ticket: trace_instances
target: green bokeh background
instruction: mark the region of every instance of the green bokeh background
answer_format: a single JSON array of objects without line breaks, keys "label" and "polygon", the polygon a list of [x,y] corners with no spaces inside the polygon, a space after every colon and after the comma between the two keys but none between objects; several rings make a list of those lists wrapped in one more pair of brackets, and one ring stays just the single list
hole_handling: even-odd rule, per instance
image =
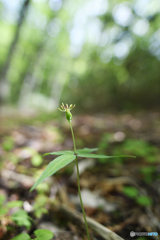
[{"label": "green bokeh background", "polygon": [[79,112],[105,112],[109,110],[121,110],[158,109],[160,103],[159,99],[160,93],[160,29],[159,25],[160,19],[160,3],[155,0],[150,1],[138,0],[125,1],[119,0],[110,1],[104,0],[97,1],[93,0],[81,1],[65,0],[18,0],[14,1],[6,0],[0,0],[0,93],[1,105],[7,105],[20,109],[40,109],[50,111],[54,111],[62,101],[79,105]]}]

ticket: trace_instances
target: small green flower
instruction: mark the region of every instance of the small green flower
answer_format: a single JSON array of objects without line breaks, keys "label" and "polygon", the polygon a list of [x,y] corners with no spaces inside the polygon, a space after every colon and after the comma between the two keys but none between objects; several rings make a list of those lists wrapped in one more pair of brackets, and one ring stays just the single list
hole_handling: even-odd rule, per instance
[{"label": "small green flower", "polygon": [[72,104],[71,103],[69,107],[67,103],[66,106],[62,103],[62,106],[61,104],[59,109],[58,107],[59,110],[66,113],[66,118],[68,121],[70,123],[72,119],[72,115],[70,111],[76,106]]}]

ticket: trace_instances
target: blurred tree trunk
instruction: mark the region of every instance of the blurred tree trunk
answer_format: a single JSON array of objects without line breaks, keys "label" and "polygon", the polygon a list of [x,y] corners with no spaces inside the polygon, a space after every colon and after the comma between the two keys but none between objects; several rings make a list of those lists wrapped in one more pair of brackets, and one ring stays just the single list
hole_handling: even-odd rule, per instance
[{"label": "blurred tree trunk", "polygon": [[9,96],[10,92],[10,89],[9,84],[7,78],[7,73],[11,63],[12,59],[14,55],[14,52],[16,48],[16,46],[19,40],[20,31],[24,21],[26,13],[27,10],[31,1],[32,0],[24,0],[24,1],[21,8],[17,25],[14,36],[8,51],[5,62],[1,70],[0,83],[0,102],[5,101],[6,101]]}]

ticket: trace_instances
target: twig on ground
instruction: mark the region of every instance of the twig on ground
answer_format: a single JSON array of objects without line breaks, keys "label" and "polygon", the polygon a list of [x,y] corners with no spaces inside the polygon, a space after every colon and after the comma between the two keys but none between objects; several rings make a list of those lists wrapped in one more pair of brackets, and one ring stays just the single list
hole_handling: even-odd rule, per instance
[{"label": "twig on ground", "polygon": [[[97,233],[106,240],[125,240],[118,235],[109,229],[104,226],[93,219],[92,219],[89,217],[87,217],[88,226],[94,231]],[[65,216],[68,216],[68,218],[72,218],[79,221],[84,225],[84,221],[83,216],[82,214],[77,212],[71,208],[67,206],[64,204],[57,204],[53,206],[55,211],[60,212]]]}]

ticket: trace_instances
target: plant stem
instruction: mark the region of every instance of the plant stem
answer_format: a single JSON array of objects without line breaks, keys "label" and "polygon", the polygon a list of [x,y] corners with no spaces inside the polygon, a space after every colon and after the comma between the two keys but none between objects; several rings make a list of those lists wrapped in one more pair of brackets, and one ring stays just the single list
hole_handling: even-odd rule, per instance
[{"label": "plant stem", "polygon": [[72,136],[74,147],[74,151],[76,155],[76,148],[74,135],[72,125],[70,121],[70,125]]},{"label": "plant stem", "polygon": [[84,208],[82,199],[81,195],[80,182],[79,169],[78,165],[78,161],[76,153],[76,148],[74,135],[73,130],[71,123],[70,121],[70,124],[72,136],[74,146],[74,150],[76,157],[76,163],[77,173],[77,177],[78,189],[79,197],[81,205],[82,210],[85,223],[86,229],[88,240],[90,240],[90,237],[89,233],[88,226],[86,218],[86,216]]}]

